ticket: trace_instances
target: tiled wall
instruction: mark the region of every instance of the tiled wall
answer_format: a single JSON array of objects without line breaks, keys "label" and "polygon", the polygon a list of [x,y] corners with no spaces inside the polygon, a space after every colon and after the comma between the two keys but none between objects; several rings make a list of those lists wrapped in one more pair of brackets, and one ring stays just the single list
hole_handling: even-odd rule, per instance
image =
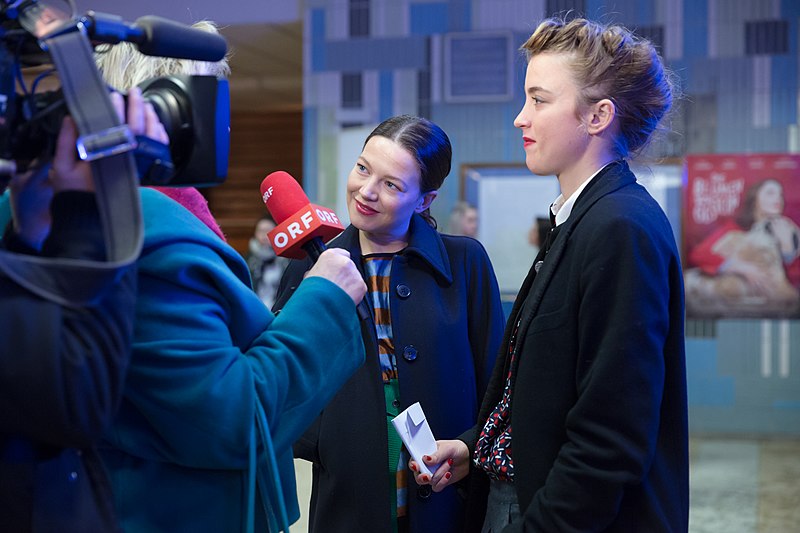
[{"label": "tiled wall", "polygon": [[[524,60],[516,53],[510,58],[513,72],[512,92],[504,101],[454,103],[446,98],[446,44],[450,35],[506,32],[516,49],[528,36],[539,19],[561,9],[571,9],[603,21],[615,21],[659,39],[662,54],[680,82],[684,94],[671,121],[674,132],[655,143],[649,156],[679,159],[689,153],[800,152],[798,120],[798,27],[800,0],[306,0],[306,27],[304,118],[304,173],[308,192],[316,202],[334,206],[340,203],[347,163],[338,158],[356,158],[360,145],[341,133],[350,128],[371,127],[394,113],[424,114],[445,128],[454,146],[453,170],[431,211],[441,221],[459,198],[459,169],[464,165],[521,163],[524,158],[519,134],[511,124],[523,102]],[[800,434],[800,324],[796,321],[723,321],[715,324],[713,336],[686,338],[692,427],[693,431]],[[765,374],[768,360],[773,362],[772,370]],[[348,76],[350,83],[344,90],[342,80]],[[352,92],[355,79],[361,92]]]},{"label": "tiled wall", "polygon": [[719,320],[716,325],[716,335],[710,338],[686,337],[688,389],[690,408],[690,428],[696,432],[759,435],[763,434],[800,436],[800,322],[785,320]]}]

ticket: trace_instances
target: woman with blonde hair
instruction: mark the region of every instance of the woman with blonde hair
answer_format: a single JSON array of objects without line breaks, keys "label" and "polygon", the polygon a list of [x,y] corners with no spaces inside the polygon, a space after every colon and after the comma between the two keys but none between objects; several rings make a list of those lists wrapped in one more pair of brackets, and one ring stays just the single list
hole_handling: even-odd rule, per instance
[{"label": "woman with blonde hair", "polygon": [[[148,79],[165,76],[180,75],[206,75],[224,78],[231,74],[227,56],[223,60],[216,62],[207,62],[194,60],[165,57],[150,56],[140,53],[133,44],[124,42],[114,45],[102,44],[97,46],[95,58],[97,66],[107,84],[120,91],[125,91]],[[215,34],[219,33],[216,25],[209,21],[197,21],[191,28]]]},{"label": "woman with blonde hair", "polygon": [[625,159],[645,146],[673,101],[673,85],[653,46],[622,27],[579,20],[543,20],[522,48],[528,56],[524,105],[513,124],[520,129],[527,167],[537,175],[556,175],[562,192],[550,206],[554,224],[520,291],[508,320],[502,349],[475,427],[455,440],[440,441],[437,452],[423,461],[442,465],[432,476],[417,474],[418,483],[431,483],[436,492],[474,472],[469,531],[606,531],[686,531],[688,527],[688,443],[684,332],[684,300],[680,259],[668,218],[631,171]]}]

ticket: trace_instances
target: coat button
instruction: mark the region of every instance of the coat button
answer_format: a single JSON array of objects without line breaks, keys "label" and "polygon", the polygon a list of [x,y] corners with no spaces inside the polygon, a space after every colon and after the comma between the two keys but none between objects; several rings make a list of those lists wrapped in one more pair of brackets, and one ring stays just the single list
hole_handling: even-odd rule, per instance
[{"label": "coat button", "polygon": [[409,297],[411,293],[411,289],[406,285],[402,284],[396,286],[396,291],[399,297],[403,298],[407,298]]},{"label": "coat button", "polygon": [[406,345],[403,350],[403,358],[407,361],[414,361],[417,357],[418,353],[416,348],[412,345]]},{"label": "coat button", "polygon": [[393,401],[392,399],[392,406],[396,408],[398,408],[400,405],[400,403],[398,399],[394,399]]},{"label": "coat button", "polygon": [[422,485],[417,488],[417,495],[418,499],[423,500],[429,499],[432,493],[432,489],[430,485]]}]

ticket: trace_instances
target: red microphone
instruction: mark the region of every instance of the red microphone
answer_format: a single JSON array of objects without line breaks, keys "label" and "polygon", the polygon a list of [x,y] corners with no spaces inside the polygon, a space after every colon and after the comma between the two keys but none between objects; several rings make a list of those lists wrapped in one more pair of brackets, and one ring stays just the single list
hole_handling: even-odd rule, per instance
[{"label": "red microphone", "polygon": [[268,235],[269,241],[278,256],[301,259],[308,255],[315,261],[325,249],[324,243],[342,232],[344,228],[335,213],[327,208],[312,204],[298,182],[289,174],[283,171],[277,171],[268,175],[262,182],[260,188],[262,199],[277,225]]},{"label": "red microphone", "polygon": [[[315,263],[326,247],[325,242],[342,232],[344,228],[336,215],[332,210],[311,203],[297,181],[285,171],[277,171],[268,175],[262,182],[260,188],[262,199],[277,225],[268,235],[269,240],[277,255],[301,260],[307,254]],[[363,320],[369,317],[366,301],[362,299],[357,306],[358,317]]]}]

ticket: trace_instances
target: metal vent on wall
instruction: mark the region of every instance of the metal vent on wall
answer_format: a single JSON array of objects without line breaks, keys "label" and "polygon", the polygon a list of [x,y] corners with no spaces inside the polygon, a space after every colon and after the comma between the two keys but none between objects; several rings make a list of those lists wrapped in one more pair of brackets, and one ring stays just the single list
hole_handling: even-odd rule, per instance
[{"label": "metal vent on wall", "polygon": [[447,34],[444,38],[444,63],[445,67],[444,92],[445,101],[449,103],[468,103],[509,101],[512,97],[514,50],[511,33],[493,33]]}]

